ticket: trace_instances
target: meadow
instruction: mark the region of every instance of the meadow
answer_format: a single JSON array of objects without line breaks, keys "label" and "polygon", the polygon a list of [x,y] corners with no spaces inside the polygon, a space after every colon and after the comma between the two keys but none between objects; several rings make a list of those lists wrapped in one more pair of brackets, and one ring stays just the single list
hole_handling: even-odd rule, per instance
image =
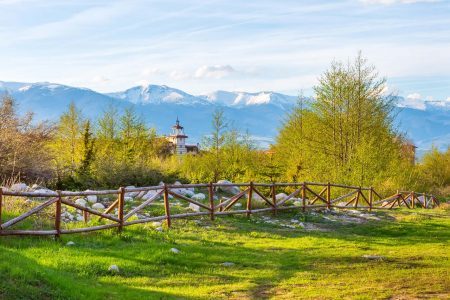
[{"label": "meadow", "polygon": [[[228,299],[258,299],[265,298],[288,299],[412,299],[416,298],[445,299],[450,298],[450,207],[444,203],[438,208],[429,210],[419,209],[413,210],[403,209],[375,212],[373,219],[361,221],[338,212],[308,212],[294,211],[253,215],[249,218],[242,216],[223,216],[211,222],[207,217],[188,220],[175,220],[170,229],[157,230],[155,224],[129,226],[119,235],[116,229],[84,234],[64,235],[58,240],[48,237],[0,237],[0,298],[5,299]],[[108,271],[109,265],[118,265],[119,272]],[[180,253],[174,253],[171,248],[176,248]],[[66,245],[70,240],[75,244]]]}]

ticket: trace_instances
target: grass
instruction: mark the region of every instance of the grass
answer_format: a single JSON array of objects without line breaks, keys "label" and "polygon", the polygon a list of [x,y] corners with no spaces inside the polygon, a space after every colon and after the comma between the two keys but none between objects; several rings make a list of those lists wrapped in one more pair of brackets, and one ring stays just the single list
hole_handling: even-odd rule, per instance
[{"label": "grass", "polygon": [[[121,235],[114,230],[86,234],[64,235],[57,241],[47,237],[0,237],[0,299],[243,299],[275,298],[280,299],[388,299],[432,298],[445,299],[450,298],[450,208],[431,210],[404,210],[376,213],[382,221],[370,221],[363,224],[346,224],[325,219],[319,214],[292,212],[280,212],[275,218],[271,214],[255,215],[248,219],[244,216],[230,216],[218,218],[213,222],[206,218],[194,220],[174,220],[172,229],[159,232],[150,224],[126,227]],[[280,226],[289,223],[292,218],[313,223],[318,230],[293,229]],[[121,269],[117,275],[107,270],[113,263]],[[368,260],[362,255],[381,255],[383,260]],[[265,223],[263,217],[281,220],[278,224]],[[180,249],[180,254],[171,253],[170,248]],[[75,241],[75,246],[66,246],[67,241]],[[222,266],[223,262],[233,262],[233,266]]]}]

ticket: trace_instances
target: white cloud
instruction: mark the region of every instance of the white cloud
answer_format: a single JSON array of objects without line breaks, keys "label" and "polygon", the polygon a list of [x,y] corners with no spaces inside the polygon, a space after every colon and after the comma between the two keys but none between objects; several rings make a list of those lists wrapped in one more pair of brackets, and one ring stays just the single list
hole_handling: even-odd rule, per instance
[{"label": "white cloud", "polygon": [[366,4],[379,4],[384,5],[403,4],[408,4],[421,3],[425,3],[438,2],[438,0],[360,0],[360,2],[362,2]]},{"label": "white cloud", "polygon": [[450,97],[449,97],[445,100],[448,102],[450,102]]},{"label": "white cloud", "polygon": [[110,79],[104,76],[100,75],[96,76],[92,79],[93,84],[94,83],[105,83],[110,81]]},{"label": "white cloud", "polygon": [[146,68],[148,69],[144,69],[141,73],[142,76],[161,75],[164,73],[161,69],[157,68]]},{"label": "white cloud", "polygon": [[170,78],[174,79],[175,80],[182,80],[190,78],[190,75],[184,71],[174,70],[169,74]]},{"label": "white cloud", "polygon": [[404,100],[399,103],[399,106],[404,107],[413,108],[423,110],[427,109],[426,108],[425,102],[421,94],[417,93],[413,93],[408,95],[407,96],[407,97],[403,99]]},{"label": "white cloud", "polygon": [[220,65],[206,66],[206,65],[198,68],[195,73],[195,78],[208,78],[219,79],[230,76],[232,73],[236,72],[234,68],[233,68],[229,65]]}]

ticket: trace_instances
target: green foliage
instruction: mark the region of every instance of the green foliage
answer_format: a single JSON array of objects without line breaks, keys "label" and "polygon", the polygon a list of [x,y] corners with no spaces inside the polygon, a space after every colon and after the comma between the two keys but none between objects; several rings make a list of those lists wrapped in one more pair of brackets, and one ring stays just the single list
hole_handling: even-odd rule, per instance
[{"label": "green foliage", "polygon": [[428,151],[424,156],[421,162],[418,166],[418,170],[420,179],[421,179],[420,188],[443,196],[450,196],[450,147],[444,152],[439,152],[434,146],[429,153]]},{"label": "green foliage", "polygon": [[378,78],[374,67],[367,65],[366,60],[359,55],[352,64],[333,63],[331,67],[319,80],[319,85],[315,87],[315,101],[309,103],[301,98],[298,104],[288,117],[280,131],[275,149],[277,157],[281,164],[286,166],[282,179],[290,181],[308,180],[315,181],[328,181],[362,185],[383,185],[387,179],[395,178],[399,168],[404,165],[401,155],[401,140],[392,123],[393,97],[384,95],[385,80]]}]

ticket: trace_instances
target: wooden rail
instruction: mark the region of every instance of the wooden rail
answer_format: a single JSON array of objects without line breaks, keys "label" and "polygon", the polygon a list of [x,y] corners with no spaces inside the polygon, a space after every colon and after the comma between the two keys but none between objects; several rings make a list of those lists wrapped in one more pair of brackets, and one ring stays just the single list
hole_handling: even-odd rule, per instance
[{"label": "wooden rail", "polygon": [[[169,228],[173,219],[209,215],[212,221],[217,216],[235,214],[245,214],[249,218],[253,213],[270,212],[275,214],[280,210],[302,210],[319,208],[360,209],[391,209],[404,206],[411,209],[419,206],[425,209],[440,205],[433,195],[411,191],[398,191],[394,195],[383,197],[371,187],[363,187],[329,183],[302,182],[298,183],[255,183],[251,182],[235,184],[214,183],[204,184],[184,184],[128,188],[121,187],[117,190],[87,191],[81,192],[60,191],[43,193],[23,192],[15,192],[0,188],[0,235],[55,235],[86,232],[118,227],[119,233],[126,226],[143,223],[165,220]],[[63,205],[76,208],[83,213],[85,222],[87,222],[90,214],[99,216],[99,220],[113,223],[82,228],[66,229],[61,229],[61,213]],[[8,228],[39,212],[55,203],[54,218],[54,228],[50,230],[21,230]],[[18,216],[3,222],[7,197],[46,198],[41,204]],[[117,199],[107,208],[102,212],[75,203],[69,197],[90,195],[117,195]],[[164,203],[164,216],[157,216],[128,221],[128,219],[162,196]],[[125,212],[125,199],[126,193],[135,192],[150,192],[154,193],[151,197],[129,211]],[[170,197],[192,204],[205,211],[179,214],[171,214],[171,203]],[[204,203],[183,195],[178,191],[190,188],[204,189],[208,195]],[[240,191],[232,194],[226,200],[216,198],[219,189],[225,190],[231,187],[238,187]],[[276,189],[290,189],[290,194],[283,198],[277,199]],[[246,200],[245,209],[231,210],[244,196]],[[267,208],[254,208],[255,195]],[[110,214],[117,207],[117,213]],[[295,200],[296,206],[290,203]],[[268,191],[269,195],[264,194]]]}]

